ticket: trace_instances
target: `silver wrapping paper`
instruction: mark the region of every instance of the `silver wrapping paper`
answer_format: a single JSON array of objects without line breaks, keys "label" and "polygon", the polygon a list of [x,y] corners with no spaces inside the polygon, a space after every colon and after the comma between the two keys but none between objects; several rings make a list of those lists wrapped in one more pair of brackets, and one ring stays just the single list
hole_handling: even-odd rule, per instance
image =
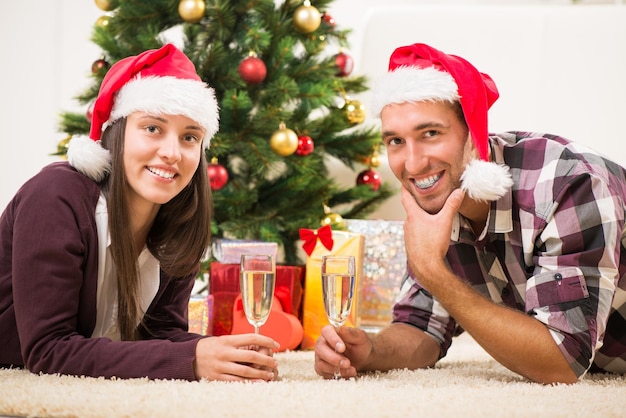
[{"label": "silver wrapping paper", "polygon": [[400,289],[401,281],[406,271],[406,254],[404,246],[403,221],[369,220],[359,220],[345,219],[347,231],[363,234],[365,238],[364,245],[363,273],[361,278],[358,308],[358,319],[359,327],[368,331],[375,332],[391,322],[393,304]]},{"label": "silver wrapping paper", "polygon": [[268,242],[249,240],[241,240],[217,238],[212,241],[212,254],[215,259],[221,263],[226,264],[239,264],[241,259],[241,254],[260,255],[273,255],[276,261],[278,243],[273,242]]}]

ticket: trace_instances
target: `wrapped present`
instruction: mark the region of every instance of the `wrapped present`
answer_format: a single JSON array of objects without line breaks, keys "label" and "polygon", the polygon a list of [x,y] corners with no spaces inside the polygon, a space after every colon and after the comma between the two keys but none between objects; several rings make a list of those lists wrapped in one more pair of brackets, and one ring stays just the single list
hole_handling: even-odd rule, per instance
[{"label": "wrapped present", "polygon": [[[239,264],[225,264],[217,262],[212,262],[210,268],[209,292],[213,297],[213,325],[211,334],[216,336],[230,334],[232,329],[233,311],[234,302],[240,293],[239,270]],[[284,311],[300,318],[303,292],[303,286],[304,266],[276,266],[276,272],[275,295],[279,300]]]},{"label": "wrapped present", "polygon": [[[355,257],[356,273],[355,294],[350,315],[345,324],[347,326],[358,326],[357,312],[360,301],[359,288],[360,278],[362,274],[362,266],[364,243],[363,235],[351,232],[341,231],[330,231],[330,227],[322,227],[317,233],[309,231],[305,235],[301,232],[301,236],[304,241],[303,247],[307,253],[302,320],[303,324],[304,334],[301,346],[302,349],[313,349],[316,339],[321,335],[321,328],[329,323],[325,311],[322,292],[321,275],[321,260],[323,255],[351,255]],[[330,234],[331,240],[325,239],[323,233]],[[311,232],[316,236],[311,240]]]},{"label": "wrapped present", "polygon": [[305,267],[301,265],[299,266],[287,266],[281,265],[276,267],[276,274],[275,295],[280,302],[284,312],[294,315],[300,320],[302,316],[303,283],[304,281]]},{"label": "wrapped present", "polygon": [[249,240],[241,240],[217,238],[212,241],[212,256],[218,261],[225,264],[239,264],[241,259],[241,254],[246,254],[273,255],[275,260],[277,255],[277,250],[278,244],[274,242],[269,242]]},{"label": "wrapped present", "polygon": [[211,335],[212,326],[213,296],[211,295],[207,295],[195,294],[190,297],[188,309],[188,330],[190,332],[202,335]]},{"label": "wrapped present", "polygon": [[371,332],[376,332],[392,321],[392,309],[395,299],[399,292],[402,279],[406,271],[406,254],[404,244],[404,221],[366,220],[344,219],[348,231],[361,234],[365,237],[364,247],[363,272],[361,277],[358,313],[359,327]]},{"label": "wrapped present", "polygon": [[217,336],[230,334],[232,326],[232,308],[235,300],[240,291],[239,278],[239,264],[224,264],[216,262],[212,262],[210,266],[209,292],[213,297],[214,306],[212,335]]}]

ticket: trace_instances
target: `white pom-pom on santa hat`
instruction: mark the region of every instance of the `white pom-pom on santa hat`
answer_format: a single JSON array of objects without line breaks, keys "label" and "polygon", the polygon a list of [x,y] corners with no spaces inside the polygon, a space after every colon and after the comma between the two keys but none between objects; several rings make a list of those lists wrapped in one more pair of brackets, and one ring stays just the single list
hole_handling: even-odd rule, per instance
[{"label": "white pom-pom on santa hat", "polygon": [[101,147],[100,143],[93,140],[85,136],[74,136],[68,145],[67,155],[68,163],[77,170],[93,180],[97,182],[101,181],[111,171],[111,157],[109,151]]},{"label": "white pom-pom on santa hat", "polygon": [[505,165],[474,159],[469,163],[461,176],[461,187],[471,199],[478,201],[494,201],[505,195],[513,185],[513,181],[509,171],[509,167]]}]

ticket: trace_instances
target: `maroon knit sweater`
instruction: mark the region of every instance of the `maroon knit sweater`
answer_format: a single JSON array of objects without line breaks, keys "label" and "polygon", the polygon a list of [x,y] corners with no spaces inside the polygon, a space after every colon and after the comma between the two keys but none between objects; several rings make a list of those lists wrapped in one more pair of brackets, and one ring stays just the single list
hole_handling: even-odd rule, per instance
[{"label": "maroon knit sweater", "polygon": [[62,161],[45,167],[19,190],[0,218],[0,365],[24,366],[33,372],[56,373],[76,375],[130,378],[139,377],[194,380],[193,362],[196,344],[201,335],[187,333],[187,310],[189,296],[194,283],[194,275],[181,279],[174,279],[161,272],[159,289],[147,313],[145,323],[150,329],[139,342],[114,342],[107,338],[90,338],[95,325],[98,258],[98,242],[95,211],[100,192],[98,185]]}]

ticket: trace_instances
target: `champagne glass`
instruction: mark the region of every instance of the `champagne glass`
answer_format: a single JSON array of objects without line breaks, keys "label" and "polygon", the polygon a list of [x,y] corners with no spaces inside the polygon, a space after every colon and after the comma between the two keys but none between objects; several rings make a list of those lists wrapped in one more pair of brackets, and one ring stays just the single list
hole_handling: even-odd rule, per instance
[{"label": "champagne glass", "polygon": [[274,294],[275,282],[275,263],[273,255],[255,255],[245,254],[241,256],[240,269],[240,285],[242,296],[242,300],[244,311],[248,321],[254,328],[255,335],[260,333],[260,328],[266,321],[270,313]]},{"label": "champagne glass", "polygon": [[[322,257],[321,267],[322,287],[325,311],[329,321],[335,328],[339,329],[345,322],[350,314],[354,294],[355,280],[355,260],[354,256],[336,256],[331,255]],[[334,376],[337,379],[341,377],[339,368],[337,366]]]}]

